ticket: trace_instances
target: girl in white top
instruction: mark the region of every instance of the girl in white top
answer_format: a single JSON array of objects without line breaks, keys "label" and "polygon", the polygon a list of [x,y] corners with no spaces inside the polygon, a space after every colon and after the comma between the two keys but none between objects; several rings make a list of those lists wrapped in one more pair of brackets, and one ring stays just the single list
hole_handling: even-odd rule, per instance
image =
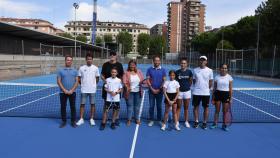
[{"label": "girl in white top", "polygon": [[226,131],[228,131],[229,130],[227,126],[225,124],[225,115],[226,113],[229,109],[229,107],[232,102],[232,89],[233,79],[228,73],[228,68],[227,64],[222,64],[220,67],[220,74],[216,76],[214,82],[214,86],[212,98],[212,102],[215,106],[216,111],[215,109],[214,121],[213,126],[212,124],[211,129],[217,128],[217,126],[221,105],[222,103],[223,109],[223,124],[222,128]]},{"label": "girl in white top", "polygon": [[163,89],[165,97],[165,101],[164,99],[165,105],[165,110],[163,123],[161,129],[161,130],[165,130],[166,128],[166,123],[168,118],[168,114],[171,108],[172,110],[173,120],[175,125],[175,129],[178,130],[180,130],[178,122],[177,111],[177,104],[176,102],[178,98],[179,94],[179,89],[180,85],[179,85],[178,81],[175,80],[176,74],[174,70],[170,70],[169,73],[170,81],[165,81],[164,86],[163,84]]}]

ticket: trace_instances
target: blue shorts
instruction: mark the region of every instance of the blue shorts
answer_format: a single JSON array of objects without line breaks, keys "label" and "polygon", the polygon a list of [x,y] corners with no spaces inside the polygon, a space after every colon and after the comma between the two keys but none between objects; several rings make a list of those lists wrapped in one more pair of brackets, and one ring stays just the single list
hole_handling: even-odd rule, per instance
[{"label": "blue shorts", "polygon": [[86,104],[87,97],[89,97],[89,99],[91,106],[93,103],[94,105],[96,101],[95,98],[95,94],[97,93],[81,93],[81,104],[84,104],[82,105]]}]

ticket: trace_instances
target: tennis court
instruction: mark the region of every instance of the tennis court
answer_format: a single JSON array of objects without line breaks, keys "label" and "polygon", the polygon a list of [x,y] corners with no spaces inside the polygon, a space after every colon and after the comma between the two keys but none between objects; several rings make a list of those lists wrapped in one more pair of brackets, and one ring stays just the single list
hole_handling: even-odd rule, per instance
[{"label": "tennis court", "polygon": [[[225,132],[220,129],[209,130],[186,128],[181,125],[182,130],[178,132],[174,130],[161,132],[159,125],[148,127],[146,121],[148,117],[148,96],[146,92],[141,104],[142,110],[141,117],[143,120],[140,126],[133,124],[128,128],[125,124],[125,120],[123,120],[120,127],[115,130],[111,130],[108,125],[103,132],[99,131],[99,127],[103,102],[101,98],[101,88],[97,93],[97,108],[96,112],[97,126],[92,127],[87,123],[74,129],[69,125],[63,129],[58,128],[60,121],[60,106],[58,92],[58,88],[56,84],[56,75],[52,75],[32,77],[2,82],[0,84],[0,118],[1,130],[0,155],[5,158],[20,157],[104,157],[118,157],[122,158],[129,157],[186,157],[190,156],[201,157],[253,157],[257,158],[264,157],[275,157],[280,154],[280,98],[280,86],[275,85],[268,83],[247,80],[239,78],[234,78],[234,102],[232,107],[233,113],[233,124],[229,132]],[[124,100],[121,101],[121,118],[125,119],[126,113],[126,106]],[[77,115],[78,117],[80,99],[79,94],[81,90],[77,89]],[[213,119],[214,107],[210,105],[210,123]],[[191,122],[193,119],[192,106],[189,106],[189,116]],[[151,65],[138,65],[144,72]],[[171,65],[164,65],[168,70],[178,68],[177,66]],[[90,116],[87,109],[86,117]],[[99,86],[103,85],[100,81]],[[70,113],[68,110],[68,117]]]}]

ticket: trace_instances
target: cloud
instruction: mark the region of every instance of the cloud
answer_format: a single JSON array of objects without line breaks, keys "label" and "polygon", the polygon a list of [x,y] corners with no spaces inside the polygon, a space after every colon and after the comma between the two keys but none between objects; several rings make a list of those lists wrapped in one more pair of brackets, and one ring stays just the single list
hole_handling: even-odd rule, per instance
[{"label": "cloud", "polygon": [[[109,0],[102,4],[98,4],[97,11],[97,19],[101,21],[106,21],[129,22],[134,22],[144,24],[151,28],[154,24],[163,23],[167,18],[167,4],[170,0],[117,0],[111,1],[113,0]],[[83,1],[77,11],[77,20],[92,20],[92,4],[87,3]],[[71,19],[69,20],[74,20],[74,10],[73,7],[70,11],[70,15]]]},{"label": "cloud", "polygon": [[39,5],[33,3],[23,2],[17,2],[10,0],[0,0],[0,10],[2,10],[2,14],[6,15],[18,17],[18,18],[31,17],[35,13],[43,12],[47,12],[50,11],[46,8]]},{"label": "cloud", "polygon": [[202,0],[203,3],[206,4],[206,25],[214,27],[214,28],[219,27],[225,25],[229,25],[235,23],[240,19],[243,17],[253,15],[255,14],[255,9],[260,5],[263,0],[245,0],[247,1],[239,0],[232,1],[228,0],[219,0],[219,3],[215,3],[214,0]]}]

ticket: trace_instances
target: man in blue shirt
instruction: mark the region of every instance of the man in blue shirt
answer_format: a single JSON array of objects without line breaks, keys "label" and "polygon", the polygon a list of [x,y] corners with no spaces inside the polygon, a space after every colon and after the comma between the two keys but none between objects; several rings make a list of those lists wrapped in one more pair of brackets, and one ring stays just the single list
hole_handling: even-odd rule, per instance
[{"label": "man in blue shirt", "polygon": [[153,63],[154,65],[148,69],[146,75],[149,88],[149,102],[150,106],[149,111],[149,121],[148,126],[153,126],[154,120],[154,109],[156,103],[157,109],[157,121],[161,121],[162,119],[162,105],[163,93],[162,89],[164,82],[166,78],[166,70],[160,66],[161,61],[159,56],[155,56],[154,58],[153,56]]},{"label": "man in blue shirt", "polygon": [[76,93],[75,91],[78,85],[78,73],[76,69],[71,67],[72,66],[73,58],[72,56],[68,55],[66,55],[65,58],[65,67],[60,69],[58,72],[57,77],[57,83],[60,88],[60,94],[61,112],[62,124],[58,127],[62,128],[66,126],[66,113],[67,99],[69,99],[71,111],[71,126],[75,128],[77,127],[75,120],[76,118],[76,109],[75,105],[76,97]]}]

